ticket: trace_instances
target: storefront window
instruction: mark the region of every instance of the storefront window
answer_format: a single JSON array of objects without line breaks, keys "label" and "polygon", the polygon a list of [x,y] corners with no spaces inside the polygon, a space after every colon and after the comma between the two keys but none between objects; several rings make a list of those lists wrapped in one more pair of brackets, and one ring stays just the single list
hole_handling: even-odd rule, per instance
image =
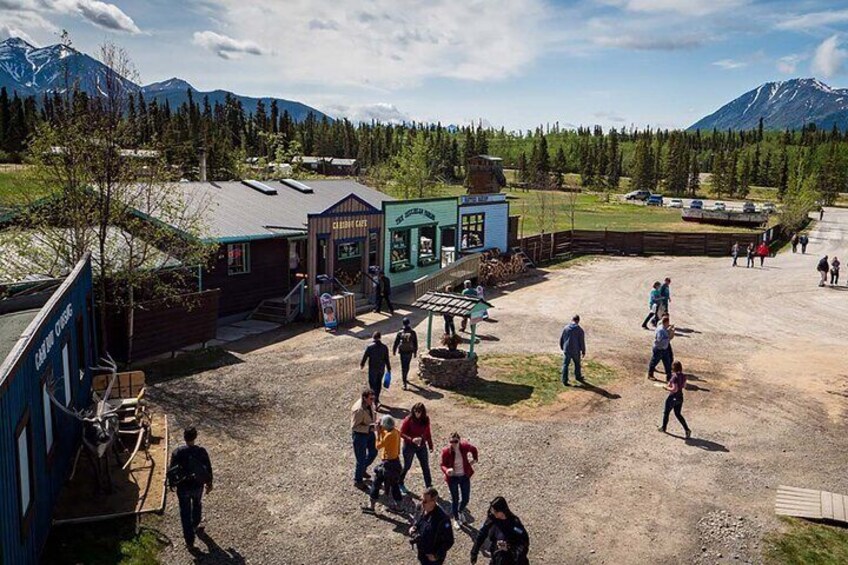
[{"label": "storefront window", "polygon": [[436,247],[436,225],[421,226],[418,231],[419,237],[418,253],[419,255],[419,266],[426,266],[437,262]]},{"label": "storefront window", "polygon": [[410,257],[410,229],[404,230],[395,230],[391,232],[391,268],[392,272],[407,270],[412,268]]},{"label": "storefront window", "polygon": [[485,214],[470,214],[462,216],[461,226],[462,230],[461,245],[461,250],[468,250],[483,247],[485,240]]},{"label": "storefront window", "polygon": [[249,251],[249,243],[237,243],[227,245],[228,261],[228,275],[246,274],[250,272]]},{"label": "storefront window", "polygon": [[348,259],[358,258],[362,256],[362,243],[358,241],[354,242],[338,243],[337,250],[337,260],[342,261]]}]

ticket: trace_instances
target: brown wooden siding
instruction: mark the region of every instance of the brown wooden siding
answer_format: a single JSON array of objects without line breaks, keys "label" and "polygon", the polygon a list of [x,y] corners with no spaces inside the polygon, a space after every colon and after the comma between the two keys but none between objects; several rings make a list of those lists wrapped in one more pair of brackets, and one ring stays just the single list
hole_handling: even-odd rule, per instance
[{"label": "brown wooden siding", "polygon": [[261,301],[266,299],[285,296],[289,289],[289,269],[288,242],[284,239],[265,239],[250,241],[250,273],[234,275],[228,275],[227,262],[227,244],[220,245],[213,268],[204,271],[202,284],[204,289],[220,289],[221,293],[219,308],[220,317],[252,311]]}]

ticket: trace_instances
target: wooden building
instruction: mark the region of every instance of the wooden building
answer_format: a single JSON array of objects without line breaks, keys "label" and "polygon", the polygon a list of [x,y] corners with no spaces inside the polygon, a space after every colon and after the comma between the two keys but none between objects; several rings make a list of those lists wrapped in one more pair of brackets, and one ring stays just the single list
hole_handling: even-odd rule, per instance
[{"label": "wooden building", "polygon": [[503,172],[502,158],[486,155],[478,155],[473,157],[469,158],[467,165],[468,169],[467,181],[469,194],[478,194],[495,193],[500,192],[501,188],[506,186],[506,179]]},{"label": "wooden building", "polygon": [[45,281],[6,286],[6,299],[0,300],[0,564],[37,563],[50,531],[55,504],[62,488],[70,473],[80,440],[81,428],[78,420],[62,412],[52,404],[48,392],[71,410],[87,408],[91,401],[91,366],[96,362],[92,296],[92,272],[89,257],[76,264],[67,277],[60,281]]},{"label": "wooden building", "polygon": [[323,175],[330,176],[355,176],[359,174],[360,170],[359,164],[356,159],[333,157],[307,156],[303,156],[294,158],[294,162],[304,169]]},{"label": "wooden building", "polygon": [[507,251],[509,227],[509,203],[505,194],[480,194],[459,196],[459,229],[460,253],[468,253],[482,251],[496,248],[503,252]]}]

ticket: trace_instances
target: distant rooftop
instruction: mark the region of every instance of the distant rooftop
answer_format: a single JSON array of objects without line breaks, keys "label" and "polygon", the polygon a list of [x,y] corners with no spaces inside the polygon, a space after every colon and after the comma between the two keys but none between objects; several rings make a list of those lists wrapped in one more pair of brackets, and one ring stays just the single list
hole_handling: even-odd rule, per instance
[{"label": "distant rooftop", "polygon": [[475,157],[484,159],[492,161],[502,161],[502,158],[490,155],[479,155],[475,156]]},{"label": "distant rooftop", "polygon": [[40,310],[38,308],[0,315],[0,366],[17,343],[30,323],[36,316]]}]

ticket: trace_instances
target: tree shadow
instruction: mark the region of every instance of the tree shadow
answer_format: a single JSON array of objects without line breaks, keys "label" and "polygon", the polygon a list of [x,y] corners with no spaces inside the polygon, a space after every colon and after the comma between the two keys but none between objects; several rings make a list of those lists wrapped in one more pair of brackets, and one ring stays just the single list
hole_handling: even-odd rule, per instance
[{"label": "tree shadow", "polygon": [[218,545],[205,531],[197,532],[197,538],[203,542],[207,546],[208,552],[200,555],[195,555],[195,564],[206,563],[211,563],[229,565],[241,565],[245,564],[245,559],[238,551],[231,547],[225,550]]},{"label": "tree shadow", "polygon": [[622,396],[616,393],[612,393],[602,388],[584,381],[582,384],[582,388],[587,391],[592,392],[601,396],[607,399],[612,400],[620,399]]},{"label": "tree shadow", "polygon": [[530,398],[535,390],[533,386],[483,379],[478,379],[472,386],[459,388],[454,391],[458,394],[475,399],[490,404],[501,406],[510,406]]}]

